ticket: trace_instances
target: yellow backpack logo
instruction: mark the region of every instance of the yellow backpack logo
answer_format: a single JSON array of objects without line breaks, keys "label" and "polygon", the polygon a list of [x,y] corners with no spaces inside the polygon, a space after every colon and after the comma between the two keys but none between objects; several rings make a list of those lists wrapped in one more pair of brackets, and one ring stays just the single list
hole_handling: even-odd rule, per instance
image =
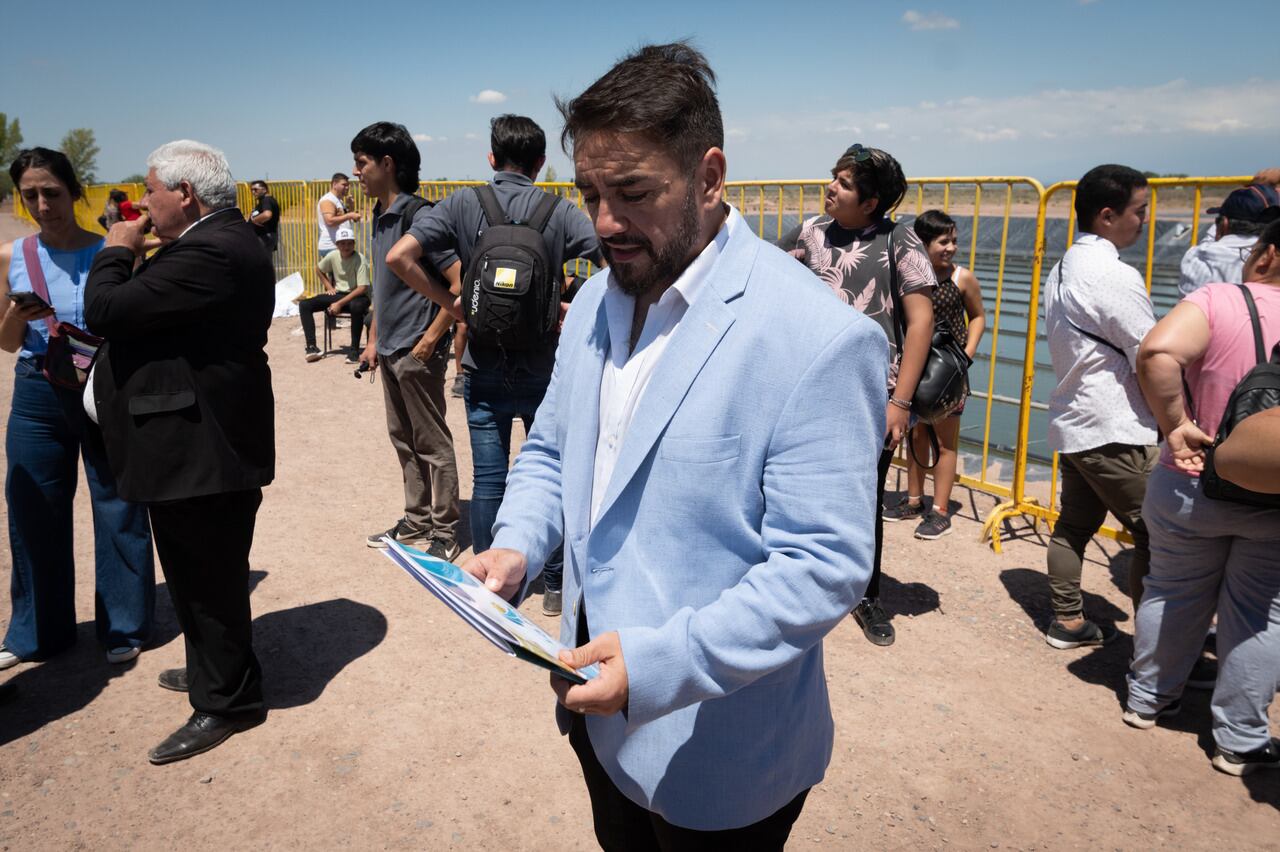
[{"label": "yellow backpack logo", "polygon": [[515,290],[516,286],[516,280],[517,270],[513,268],[503,267],[496,267],[494,275],[494,285],[495,289]]}]

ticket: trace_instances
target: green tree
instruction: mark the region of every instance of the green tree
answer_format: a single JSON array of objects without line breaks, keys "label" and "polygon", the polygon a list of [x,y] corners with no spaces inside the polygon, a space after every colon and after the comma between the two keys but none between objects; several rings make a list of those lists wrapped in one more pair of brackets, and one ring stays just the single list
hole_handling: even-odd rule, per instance
[{"label": "green tree", "polygon": [[146,175],[142,173],[133,173],[121,179],[120,183],[134,183],[141,184],[146,182]]},{"label": "green tree", "polygon": [[86,128],[77,128],[68,131],[61,142],[61,150],[70,160],[81,183],[87,185],[92,184],[96,181],[97,156],[100,152],[93,130]]},{"label": "green tree", "polygon": [[13,189],[12,182],[8,174],[8,165],[13,162],[21,148],[23,140],[19,122],[15,116],[11,121],[4,113],[0,113],[0,163],[3,167],[0,177],[0,199],[5,198]]},{"label": "green tree", "polygon": [[552,183],[558,181],[558,175],[553,165],[548,164],[543,172],[542,182]]}]

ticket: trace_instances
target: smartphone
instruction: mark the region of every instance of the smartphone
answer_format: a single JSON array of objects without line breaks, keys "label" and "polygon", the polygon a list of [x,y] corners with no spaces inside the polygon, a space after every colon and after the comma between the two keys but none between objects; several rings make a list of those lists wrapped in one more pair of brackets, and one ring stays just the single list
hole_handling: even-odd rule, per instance
[{"label": "smartphone", "polygon": [[42,309],[50,309],[50,306],[45,300],[35,293],[30,291],[12,291],[8,293],[8,298],[17,305],[24,307],[36,306]]}]

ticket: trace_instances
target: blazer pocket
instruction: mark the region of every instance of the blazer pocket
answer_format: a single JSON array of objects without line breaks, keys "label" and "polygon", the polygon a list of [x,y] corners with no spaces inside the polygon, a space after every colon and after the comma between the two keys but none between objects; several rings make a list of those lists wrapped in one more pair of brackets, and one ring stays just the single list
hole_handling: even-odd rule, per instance
[{"label": "blazer pocket", "polygon": [[667,437],[662,440],[659,450],[659,455],[668,460],[687,463],[712,463],[737,458],[740,444],[740,434],[700,438]]},{"label": "blazer pocket", "polygon": [[190,390],[180,390],[182,391],[136,394],[128,400],[128,412],[132,415],[137,416],[179,411],[193,406],[196,402],[194,391]]}]

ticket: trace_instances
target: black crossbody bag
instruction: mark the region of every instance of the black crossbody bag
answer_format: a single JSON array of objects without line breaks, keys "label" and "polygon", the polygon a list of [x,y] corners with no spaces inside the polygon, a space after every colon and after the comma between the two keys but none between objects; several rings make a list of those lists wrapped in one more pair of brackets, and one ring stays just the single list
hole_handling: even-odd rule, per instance
[{"label": "black crossbody bag", "polygon": [[[949,416],[969,395],[968,369],[973,364],[963,347],[947,330],[935,328],[925,363],[911,401],[911,411],[925,427],[929,440],[932,464],[921,462],[908,432],[907,443],[912,459],[924,469],[934,469],[939,458],[940,448],[934,425]],[[896,255],[892,229],[888,234],[887,246],[890,274],[890,291],[893,304],[895,337],[900,360],[904,353],[906,317],[899,291]]]}]

